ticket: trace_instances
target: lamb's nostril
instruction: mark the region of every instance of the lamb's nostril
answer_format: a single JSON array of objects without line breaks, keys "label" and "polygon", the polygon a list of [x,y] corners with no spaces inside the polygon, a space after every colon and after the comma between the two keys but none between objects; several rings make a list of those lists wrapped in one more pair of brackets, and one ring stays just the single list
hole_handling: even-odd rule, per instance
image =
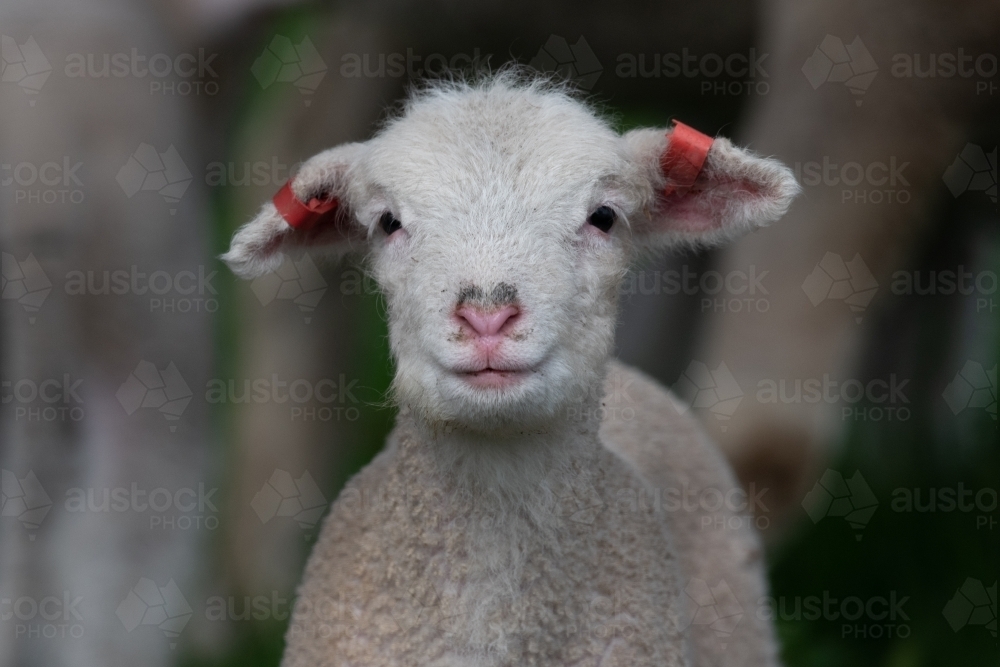
[{"label": "lamb's nostril", "polygon": [[456,311],[456,316],[467,323],[478,336],[490,336],[498,333],[520,313],[519,309],[513,305],[504,306],[498,310],[486,311],[467,305],[462,305]]}]

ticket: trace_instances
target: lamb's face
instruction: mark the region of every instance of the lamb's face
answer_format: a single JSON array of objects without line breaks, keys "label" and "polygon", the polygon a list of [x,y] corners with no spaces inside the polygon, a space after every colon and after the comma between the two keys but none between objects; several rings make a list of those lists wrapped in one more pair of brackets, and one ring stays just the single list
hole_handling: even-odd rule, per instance
[{"label": "lamb's face", "polygon": [[[619,284],[636,247],[668,247],[679,242],[715,243],[779,218],[798,189],[791,172],[776,162],[752,156],[719,138],[692,172],[687,140],[662,129],[639,129],[619,136],[588,108],[566,94],[502,75],[480,85],[443,87],[415,98],[404,114],[367,143],[342,145],[309,159],[290,184],[295,200],[337,199],[339,214],[310,228],[292,227],[272,203],[266,204],[256,219],[239,230],[225,259],[238,274],[250,278],[277,267],[287,247],[368,247],[371,267],[387,298],[391,347],[397,364],[396,395],[401,404],[434,423],[459,423],[475,429],[543,426],[573,404],[597,400],[602,371],[612,344]],[[688,161],[686,170],[672,167],[676,152]]]},{"label": "lamb's face", "polygon": [[642,198],[624,140],[580,106],[560,100],[544,104],[520,94],[494,100],[485,95],[422,103],[380,135],[358,166],[350,195],[360,221],[371,229],[372,268],[388,302],[390,341],[397,364],[395,388],[401,403],[415,408],[432,420],[453,421],[476,427],[534,423],[558,416],[570,402],[578,402],[600,384],[600,373],[613,342],[618,287],[632,252],[628,220]]}]

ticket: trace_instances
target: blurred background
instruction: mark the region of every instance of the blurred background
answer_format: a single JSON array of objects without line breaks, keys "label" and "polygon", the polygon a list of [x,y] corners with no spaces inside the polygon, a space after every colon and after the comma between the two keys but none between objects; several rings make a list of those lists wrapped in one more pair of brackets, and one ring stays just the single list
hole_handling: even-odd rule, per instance
[{"label": "blurred background", "polygon": [[0,666],[277,666],[294,590],[321,518],[343,483],[380,449],[394,416],[382,403],[392,372],[380,299],[360,266],[325,264],[318,255],[292,258],[275,274],[244,284],[217,261],[233,231],[281,186],[301,161],[329,146],[369,137],[414,81],[456,70],[475,73],[515,61],[569,79],[622,130],[679,119],[707,133],[721,134],[794,167],[804,191],[784,220],[721,251],[674,254],[637,267],[624,289],[618,354],[686,397],[759,501],[748,516],[767,543],[772,596],[746,612],[775,618],[787,665],[997,665],[1000,454],[997,435],[998,267],[997,143],[1000,138],[1000,5],[990,0],[960,3],[802,0],[595,3],[293,2],[286,0],[6,0],[0,8],[0,238],[3,282],[0,304],[0,470]]}]

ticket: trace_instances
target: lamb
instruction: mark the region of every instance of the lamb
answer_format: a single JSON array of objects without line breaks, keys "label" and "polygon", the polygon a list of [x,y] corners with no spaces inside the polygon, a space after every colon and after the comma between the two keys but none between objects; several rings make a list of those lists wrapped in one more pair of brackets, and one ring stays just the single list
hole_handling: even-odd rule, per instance
[{"label": "lamb", "polygon": [[740,490],[715,447],[667,390],[611,359],[619,287],[632,261],[642,253],[683,245],[720,242],[780,218],[798,189],[789,169],[718,139],[704,145],[690,128],[632,130],[623,135],[563,87],[505,71],[478,82],[437,83],[414,93],[399,114],[368,142],[342,145],[309,159],[280,195],[237,233],[224,259],[239,276],[252,277],[277,267],[284,253],[320,247],[335,255],[361,250],[385,297],[395,373],[392,395],[400,410],[384,452],[350,481],[332,507],[306,568],[287,638],[284,665],[595,665],[777,665],[772,628],[756,607],[766,592],[760,550],[751,528],[735,519],[731,503],[671,503],[671,498],[734,498]]}]

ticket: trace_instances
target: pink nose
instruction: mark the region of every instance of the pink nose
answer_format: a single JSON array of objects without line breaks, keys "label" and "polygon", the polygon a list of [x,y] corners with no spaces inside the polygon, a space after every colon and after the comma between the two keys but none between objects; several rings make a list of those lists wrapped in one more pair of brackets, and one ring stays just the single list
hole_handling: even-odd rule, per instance
[{"label": "pink nose", "polygon": [[456,310],[456,315],[473,329],[477,335],[482,337],[496,335],[513,319],[519,314],[519,310],[516,306],[508,305],[496,311],[486,312],[475,307],[463,305]]}]

